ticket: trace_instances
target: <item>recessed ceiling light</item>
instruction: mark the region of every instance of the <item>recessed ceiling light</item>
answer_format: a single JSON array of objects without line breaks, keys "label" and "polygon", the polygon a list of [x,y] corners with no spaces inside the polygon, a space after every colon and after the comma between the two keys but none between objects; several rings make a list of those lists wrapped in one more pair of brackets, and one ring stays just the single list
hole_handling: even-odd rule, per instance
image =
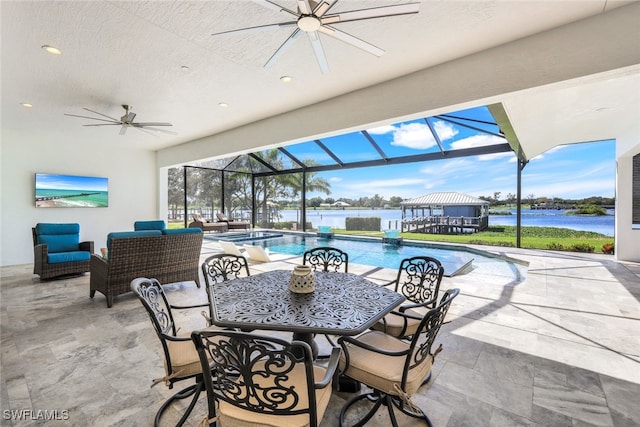
[{"label": "recessed ceiling light", "polygon": [[26,108],[31,108],[34,106],[30,103],[21,103],[22,106]]},{"label": "recessed ceiling light", "polygon": [[219,105],[219,107],[223,108],[227,108],[229,105],[228,104],[224,102],[221,102],[217,105]]},{"label": "recessed ceiling light", "polygon": [[181,68],[182,71],[187,72],[190,70],[190,67],[186,66],[187,65],[182,65]]},{"label": "recessed ceiling light", "polygon": [[63,52],[57,48],[53,46],[47,45],[40,46],[49,53],[56,55],[59,55]]},{"label": "recessed ceiling light", "polygon": [[294,79],[290,76],[283,76],[279,79],[284,83],[289,83]]}]

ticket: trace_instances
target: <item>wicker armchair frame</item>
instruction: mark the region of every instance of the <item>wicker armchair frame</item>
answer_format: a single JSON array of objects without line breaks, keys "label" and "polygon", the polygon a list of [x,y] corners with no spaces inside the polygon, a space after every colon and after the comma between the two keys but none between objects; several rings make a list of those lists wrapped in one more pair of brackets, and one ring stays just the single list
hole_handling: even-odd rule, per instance
[{"label": "wicker armchair frame", "polygon": [[[34,274],[39,275],[41,280],[45,279],[49,279],[61,276],[73,274],[79,274],[90,271],[90,260],[48,264],[48,244],[37,244],[36,227],[32,227],[32,235],[34,246]],[[93,254],[94,250],[94,241],[86,241],[79,244],[79,250],[83,251],[87,251]]]}]

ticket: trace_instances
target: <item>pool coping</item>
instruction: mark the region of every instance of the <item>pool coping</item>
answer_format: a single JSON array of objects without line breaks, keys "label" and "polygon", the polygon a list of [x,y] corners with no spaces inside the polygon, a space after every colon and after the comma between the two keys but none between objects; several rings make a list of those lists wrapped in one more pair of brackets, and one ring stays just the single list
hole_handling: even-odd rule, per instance
[{"label": "pool coping", "polygon": [[[431,242],[419,240],[405,239],[398,239],[400,245],[417,247],[438,248],[442,248],[458,250],[488,257],[495,258],[523,266],[528,267],[530,263],[527,261],[503,254],[494,252],[487,249],[482,249],[471,247],[465,244],[437,242]],[[332,233],[329,235],[325,233],[267,229],[254,229],[257,231],[276,232],[285,235],[295,235],[324,238],[329,239],[336,239],[360,241],[384,243],[384,237],[363,236],[345,235]]]}]

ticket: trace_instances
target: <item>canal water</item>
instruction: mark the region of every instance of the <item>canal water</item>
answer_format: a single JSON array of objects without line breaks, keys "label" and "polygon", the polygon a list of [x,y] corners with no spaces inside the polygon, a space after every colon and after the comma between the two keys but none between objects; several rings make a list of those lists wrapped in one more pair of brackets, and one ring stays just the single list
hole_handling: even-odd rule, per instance
[{"label": "canal water", "polygon": [[[558,227],[584,231],[590,231],[609,236],[614,236],[614,211],[608,211],[609,215],[600,217],[567,215],[565,210],[528,210],[522,209],[522,226]],[[321,225],[345,229],[345,217],[380,217],[382,230],[399,228],[402,214],[400,210],[385,209],[365,210],[350,209],[340,210],[314,210],[312,208],[307,210],[307,222],[311,222],[313,227],[316,228]],[[516,226],[516,212],[514,208],[509,215],[489,215],[489,226],[504,225]],[[296,210],[281,210],[280,215],[280,221],[298,221],[300,212]]]}]

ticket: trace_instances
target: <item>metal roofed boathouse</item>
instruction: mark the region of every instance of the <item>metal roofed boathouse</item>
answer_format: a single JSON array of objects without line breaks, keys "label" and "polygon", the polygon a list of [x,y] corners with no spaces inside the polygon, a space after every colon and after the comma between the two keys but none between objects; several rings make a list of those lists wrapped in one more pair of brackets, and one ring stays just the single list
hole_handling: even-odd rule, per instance
[{"label": "metal roofed boathouse", "polygon": [[475,197],[457,192],[436,192],[401,202],[402,215],[401,232],[416,232],[440,234],[457,234],[481,231],[488,228],[488,220],[489,202]]}]

